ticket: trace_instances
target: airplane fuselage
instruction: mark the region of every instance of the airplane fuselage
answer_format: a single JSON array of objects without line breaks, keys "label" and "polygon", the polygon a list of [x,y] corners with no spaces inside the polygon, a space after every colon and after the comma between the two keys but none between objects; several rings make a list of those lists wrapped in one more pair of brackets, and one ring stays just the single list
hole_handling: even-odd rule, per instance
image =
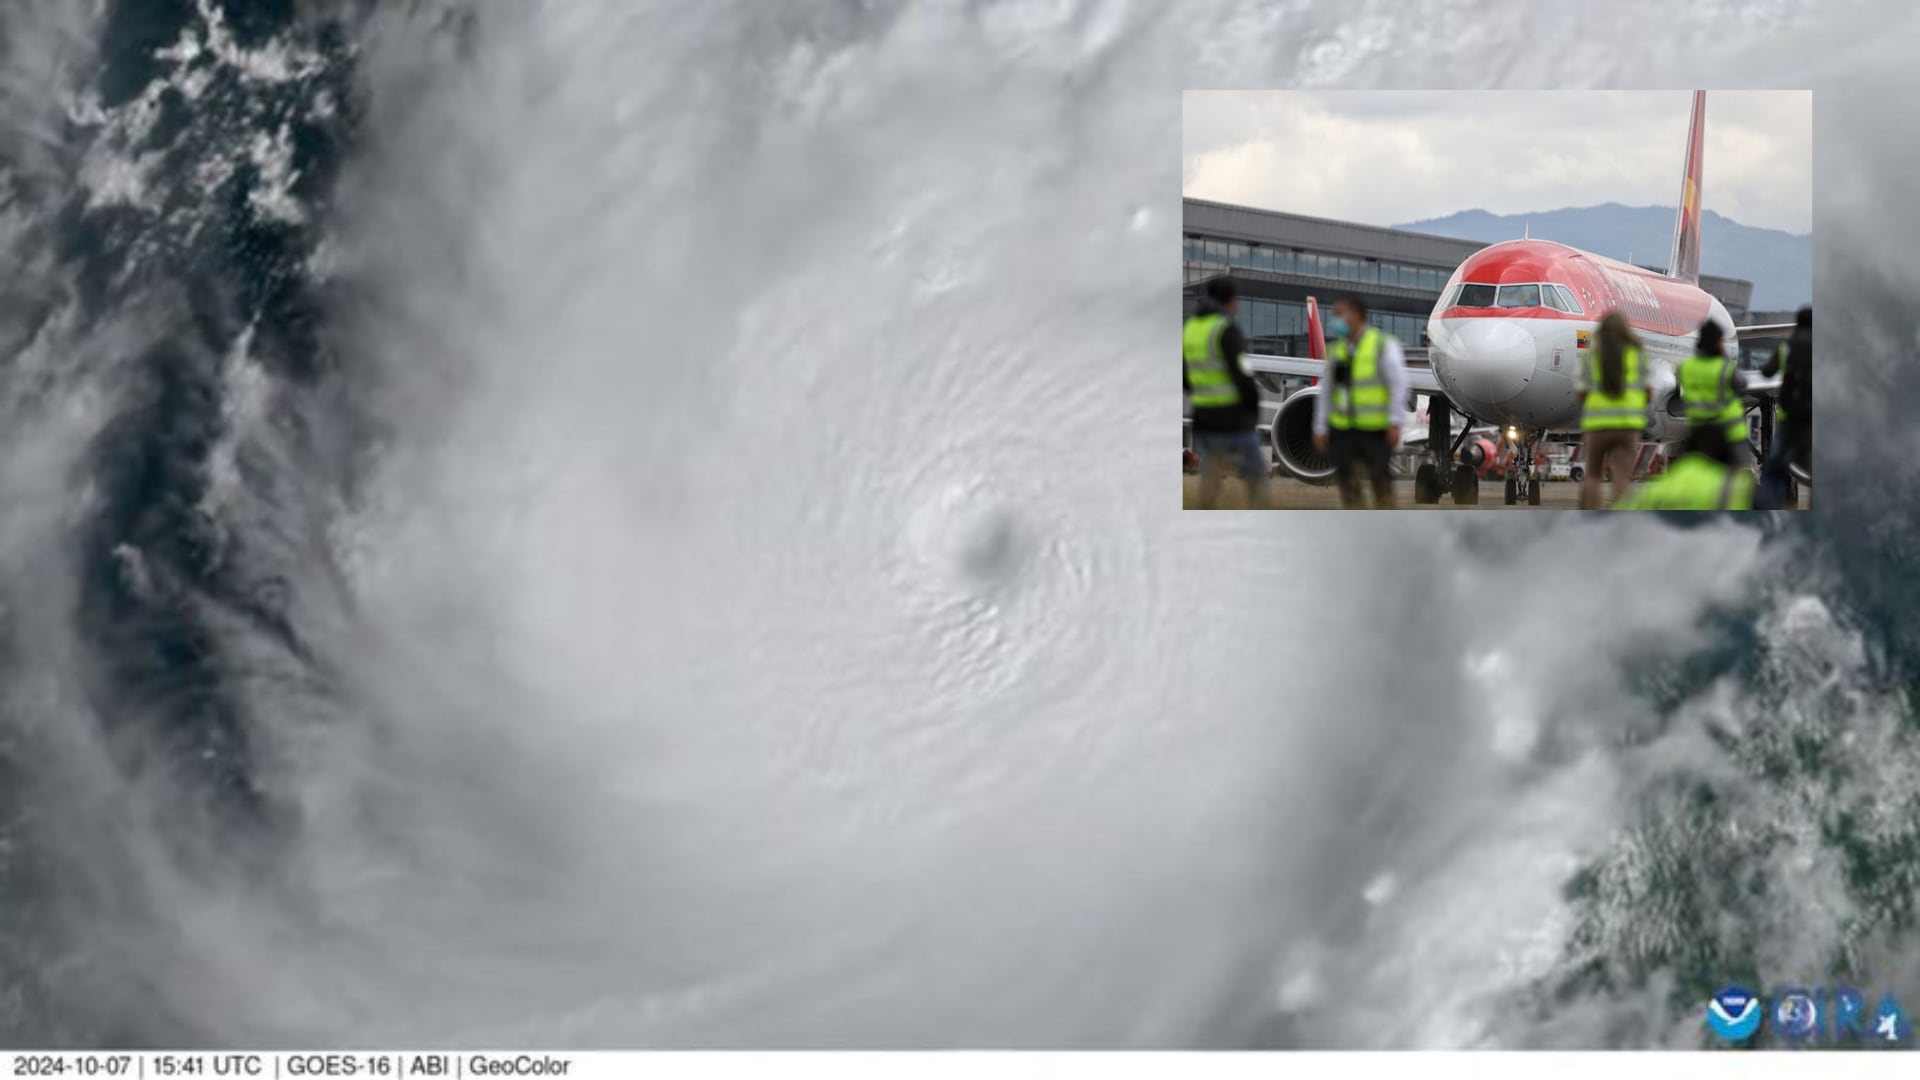
[{"label": "airplane fuselage", "polygon": [[1457,410],[1480,420],[1535,431],[1577,431],[1581,412],[1579,374],[1596,342],[1599,318],[1610,309],[1624,313],[1640,340],[1657,418],[1668,419],[1658,409],[1673,387],[1675,365],[1691,353],[1700,323],[1709,318],[1720,324],[1731,342],[1736,332],[1724,305],[1700,288],[1640,268],[1550,241],[1516,240],[1491,245],[1465,260],[1446,284],[1429,320],[1430,358],[1436,378]]}]

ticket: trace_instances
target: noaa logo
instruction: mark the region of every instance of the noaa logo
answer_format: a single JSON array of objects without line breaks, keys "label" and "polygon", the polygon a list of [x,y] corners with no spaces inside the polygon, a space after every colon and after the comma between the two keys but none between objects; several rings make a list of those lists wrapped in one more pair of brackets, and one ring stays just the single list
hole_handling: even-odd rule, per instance
[{"label": "noaa logo", "polygon": [[1810,1037],[1818,1028],[1819,1012],[1815,996],[1803,990],[1789,990],[1779,996],[1774,1009],[1775,1031],[1786,1040],[1797,1041]]},{"label": "noaa logo", "polygon": [[1707,1005],[1706,1024],[1713,1034],[1726,1041],[1737,1042],[1751,1037],[1759,1027],[1763,1013],[1762,1003],[1756,994],[1738,987],[1729,987],[1714,994]]}]

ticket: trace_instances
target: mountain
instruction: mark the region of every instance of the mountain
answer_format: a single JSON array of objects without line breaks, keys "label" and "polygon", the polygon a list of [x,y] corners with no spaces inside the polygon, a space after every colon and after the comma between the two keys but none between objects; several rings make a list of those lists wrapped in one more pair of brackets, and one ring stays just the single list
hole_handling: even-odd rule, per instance
[{"label": "mountain", "polygon": [[[1522,237],[1523,229],[1536,238],[1550,239],[1613,258],[1658,267],[1667,263],[1676,211],[1673,207],[1631,207],[1609,202],[1598,206],[1506,215],[1473,208],[1441,218],[1393,226],[1407,231],[1489,242]],[[1743,225],[1707,209],[1702,217],[1702,272],[1753,281],[1752,310],[1789,310],[1812,302],[1812,236]]]}]

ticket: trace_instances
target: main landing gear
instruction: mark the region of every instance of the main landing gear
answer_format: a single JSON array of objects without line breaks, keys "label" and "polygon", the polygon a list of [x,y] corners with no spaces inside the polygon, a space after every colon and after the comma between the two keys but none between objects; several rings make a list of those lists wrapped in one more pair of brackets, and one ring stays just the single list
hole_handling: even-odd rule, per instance
[{"label": "main landing gear", "polygon": [[[1418,466],[1415,476],[1415,502],[1419,504],[1437,504],[1443,494],[1451,494],[1455,505],[1477,505],[1479,479],[1476,470],[1465,464],[1455,464],[1455,457],[1472,428],[1465,426],[1449,444],[1450,404],[1446,398],[1436,394],[1429,398],[1428,460]],[[1443,457],[1440,447],[1449,447]]]}]

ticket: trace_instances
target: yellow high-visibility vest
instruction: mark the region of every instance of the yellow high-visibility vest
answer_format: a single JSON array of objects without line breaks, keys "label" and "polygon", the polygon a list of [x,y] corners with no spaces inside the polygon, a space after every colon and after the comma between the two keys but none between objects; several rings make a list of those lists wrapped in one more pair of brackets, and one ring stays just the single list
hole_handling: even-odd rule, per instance
[{"label": "yellow high-visibility vest", "polygon": [[1334,363],[1350,363],[1350,377],[1343,383],[1336,380],[1331,387],[1327,420],[1332,429],[1343,430],[1385,431],[1392,425],[1390,392],[1380,370],[1379,359],[1384,337],[1378,329],[1369,327],[1362,334],[1357,350],[1350,350],[1348,339],[1337,339],[1330,351]]},{"label": "yellow high-visibility vest", "polygon": [[1751,510],[1755,482],[1753,474],[1749,469],[1726,466],[1704,455],[1686,454],[1681,457],[1661,476],[1640,487],[1612,506],[1617,510]]},{"label": "yellow high-visibility vest", "polygon": [[1581,424],[1582,430],[1642,430],[1647,423],[1648,392],[1642,378],[1641,356],[1639,348],[1628,345],[1623,352],[1623,381],[1621,394],[1609,396],[1601,391],[1601,360],[1598,347],[1590,351],[1587,359],[1589,391],[1584,404]]},{"label": "yellow high-visibility vest", "polygon": [[1240,393],[1228,369],[1220,347],[1220,338],[1231,321],[1223,314],[1214,313],[1187,319],[1183,329],[1183,351],[1191,404],[1197,408],[1232,406],[1240,403]]},{"label": "yellow high-visibility vest", "polygon": [[1679,365],[1677,376],[1690,425],[1724,424],[1728,439],[1737,443],[1746,441],[1748,437],[1743,400],[1733,389],[1732,383],[1737,364],[1729,357],[1693,355]]}]

